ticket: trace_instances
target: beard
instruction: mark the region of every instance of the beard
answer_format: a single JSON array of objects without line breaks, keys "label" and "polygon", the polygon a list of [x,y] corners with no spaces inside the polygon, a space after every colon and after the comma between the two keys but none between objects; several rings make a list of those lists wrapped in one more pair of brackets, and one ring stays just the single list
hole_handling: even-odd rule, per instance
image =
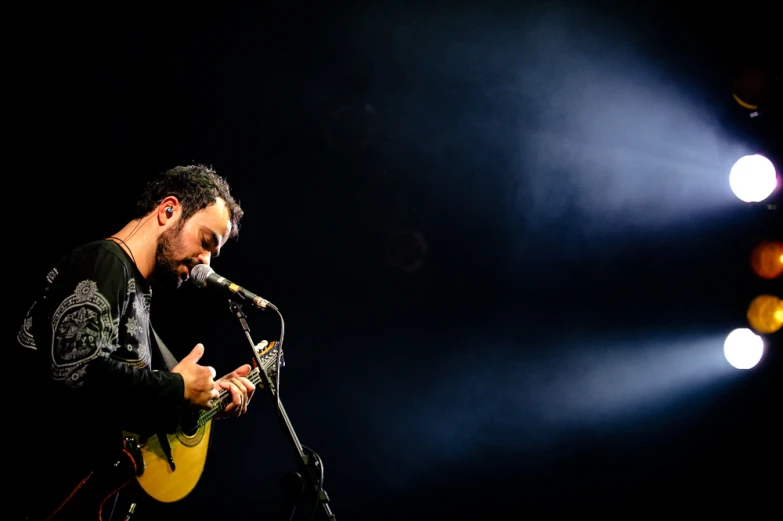
[{"label": "beard", "polygon": [[178,242],[181,232],[181,228],[177,227],[166,231],[159,237],[155,255],[155,264],[153,272],[155,283],[163,288],[179,288],[183,281],[180,274],[178,273],[178,269],[181,265],[186,264],[184,259],[177,259]]}]

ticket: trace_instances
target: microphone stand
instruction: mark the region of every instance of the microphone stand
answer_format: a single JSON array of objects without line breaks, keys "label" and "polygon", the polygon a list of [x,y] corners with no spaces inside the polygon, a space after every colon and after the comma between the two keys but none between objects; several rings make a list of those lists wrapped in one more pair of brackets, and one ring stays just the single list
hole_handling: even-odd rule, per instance
[{"label": "microphone stand", "polygon": [[[267,372],[256,349],[256,344],[252,339],[246,317],[242,309],[242,305],[229,299],[229,309],[238,319],[248,341],[265,387],[270,391],[269,395],[274,399],[277,409],[277,416],[281,427],[296,451],[297,467],[300,472],[290,472],[284,475],[280,482],[288,501],[288,507],[284,510],[282,519],[293,521],[298,504],[305,498],[305,491],[310,493],[313,504],[312,518],[320,504],[328,520],[335,521],[336,518],[329,505],[329,496],[323,488],[323,465],[319,456],[314,452],[304,447],[300,442],[282,403],[277,394],[277,387],[275,381]],[[282,356],[281,348],[277,353],[278,358]],[[281,364],[278,364],[278,372]]]}]

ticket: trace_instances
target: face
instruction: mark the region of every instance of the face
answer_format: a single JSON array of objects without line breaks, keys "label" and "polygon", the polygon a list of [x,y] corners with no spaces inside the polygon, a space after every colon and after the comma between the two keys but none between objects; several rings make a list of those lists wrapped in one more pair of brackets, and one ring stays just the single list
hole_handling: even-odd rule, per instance
[{"label": "face", "polygon": [[194,214],[184,223],[179,222],[161,234],[157,245],[154,272],[154,279],[159,285],[179,288],[189,277],[190,269],[201,263],[209,265],[212,259],[219,255],[220,250],[228,238],[231,230],[230,212],[221,198],[216,203]]}]

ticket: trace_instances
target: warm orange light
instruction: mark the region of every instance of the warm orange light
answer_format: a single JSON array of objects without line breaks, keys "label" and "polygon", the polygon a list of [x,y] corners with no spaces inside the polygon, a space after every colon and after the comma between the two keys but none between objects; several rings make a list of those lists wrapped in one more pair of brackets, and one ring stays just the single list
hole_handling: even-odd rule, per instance
[{"label": "warm orange light", "polygon": [[760,106],[768,105],[769,99],[771,82],[770,71],[763,68],[748,66],[739,71],[735,76],[732,95],[735,101],[742,107],[748,110],[758,110]]},{"label": "warm orange light", "polygon": [[757,245],[754,249],[751,256],[751,265],[756,274],[765,279],[773,279],[779,276],[783,273],[783,243],[771,241],[764,241]]},{"label": "warm orange light", "polygon": [[749,306],[747,313],[748,320],[752,328],[757,332],[763,334],[769,334],[777,332],[783,325],[783,300],[777,297],[770,295],[760,295],[755,298]]}]

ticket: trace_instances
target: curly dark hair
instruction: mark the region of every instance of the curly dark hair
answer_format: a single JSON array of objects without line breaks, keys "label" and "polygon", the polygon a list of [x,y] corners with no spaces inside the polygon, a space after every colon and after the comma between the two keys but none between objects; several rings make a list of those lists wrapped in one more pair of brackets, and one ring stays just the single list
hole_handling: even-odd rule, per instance
[{"label": "curly dark hair", "polygon": [[163,172],[147,183],[135,205],[135,213],[134,218],[142,218],[155,209],[166,196],[174,196],[178,198],[182,209],[181,223],[183,224],[195,213],[216,203],[218,197],[224,200],[229,211],[232,225],[230,237],[237,237],[239,230],[239,224],[244,212],[237,201],[231,196],[229,184],[210,167],[199,164],[194,165],[178,166]]}]

